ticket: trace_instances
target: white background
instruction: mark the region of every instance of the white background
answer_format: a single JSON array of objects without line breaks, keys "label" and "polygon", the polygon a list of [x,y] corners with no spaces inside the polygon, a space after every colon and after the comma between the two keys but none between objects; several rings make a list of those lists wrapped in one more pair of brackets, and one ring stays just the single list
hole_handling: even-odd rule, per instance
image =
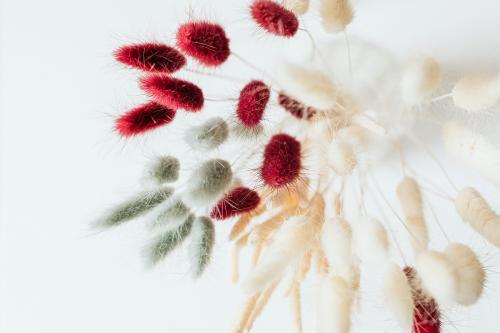
[{"label": "white background", "polygon": [[[176,26],[186,19],[187,0],[93,0],[79,1],[57,0],[2,0],[1,5],[0,71],[1,135],[0,304],[0,333],[161,332],[229,332],[241,301],[240,290],[229,283],[227,226],[219,226],[215,263],[201,281],[193,282],[188,276],[181,251],[177,253],[160,268],[150,271],[144,269],[140,254],[146,236],[138,224],[132,224],[114,232],[95,234],[87,226],[111,203],[136,189],[142,166],[151,155],[148,144],[162,146],[168,152],[176,151],[160,133],[132,142],[118,140],[112,130],[112,117],[142,99],[129,73],[114,63],[111,54],[116,47],[126,42],[153,39],[172,41]],[[401,59],[418,51],[437,57],[448,69],[498,68],[500,63],[500,2],[496,0],[361,0],[356,2],[356,19],[350,31],[385,46]],[[496,332],[500,305],[497,251],[472,236],[455,221],[446,221],[448,231],[459,240],[476,242],[476,247],[488,264],[489,280],[484,298],[472,308],[447,311],[445,321],[445,332]],[[232,34],[246,27],[245,0],[191,0],[196,17],[221,19]],[[362,305],[355,321],[355,332],[399,332],[396,326],[375,298]],[[287,303],[279,293],[255,327],[255,332],[290,332],[292,327]],[[266,59],[279,50],[252,48],[251,41],[232,38],[235,46],[241,47],[247,58]],[[479,180],[450,163],[455,182],[464,184]],[[441,177],[435,170],[430,176]],[[317,20],[313,14],[308,20]]]}]

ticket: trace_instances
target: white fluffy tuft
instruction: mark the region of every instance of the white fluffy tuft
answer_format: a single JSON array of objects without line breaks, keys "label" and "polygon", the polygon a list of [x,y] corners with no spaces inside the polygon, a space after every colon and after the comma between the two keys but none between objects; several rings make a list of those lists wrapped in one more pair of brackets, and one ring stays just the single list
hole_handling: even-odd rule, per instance
[{"label": "white fluffy tuft", "polygon": [[353,291],[345,280],[338,276],[326,276],[321,282],[317,297],[317,333],[347,333],[350,331],[351,321],[351,311],[355,293]]},{"label": "white fluffy tuft", "polygon": [[320,5],[320,15],[322,19],[322,23],[324,28],[327,32],[334,33],[340,32],[345,30],[346,26],[350,24],[353,18],[353,13],[351,5],[349,0],[321,0]]},{"label": "white fluffy tuft", "polygon": [[471,112],[476,112],[488,109],[500,103],[500,74],[495,73],[495,74],[490,73],[488,74],[478,74],[465,76],[457,82],[452,91],[453,100],[456,106]]},{"label": "white fluffy tuft", "polygon": [[308,0],[283,0],[284,6],[291,11],[297,15],[304,15],[308,10],[310,5],[310,1]]},{"label": "white fluffy tuft", "polygon": [[434,59],[427,57],[421,57],[423,58],[416,59],[407,66],[404,70],[401,85],[403,101],[408,105],[417,105],[429,99],[432,95],[441,85],[442,79],[441,69],[439,65]]},{"label": "white fluffy tuft", "polygon": [[459,160],[467,166],[480,172],[483,176],[492,181],[497,185],[500,185],[500,174],[498,171],[500,168],[500,153],[496,147],[483,136],[478,133],[476,133],[462,125],[453,121],[449,121],[443,126],[442,135],[446,150],[455,158]]},{"label": "white fluffy tuft", "polygon": [[314,233],[313,225],[303,217],[295,217],[285,221],[283,226],[277,233],[275,237],[270,244],[265,250],[260,260],[243,282],[242,288],[250,294],[260,291],[270,284],[283,276],[286,272],[290,265],[299,260],[302,256],[310,247],[313,239]]},{"label": "white fluffy tuft", "polygon": [[408,281],[407,277],[399,266],[391,262],[387,267],[384,282],[384,299],[386,307],[391,311],[398,323],[403,329],[408,330],[411,328],[413,320],[414,310],[414,305],[411,288]]},{"label": "white fluffy tuft", "polygon": [[460,304],[465,305],[472,305],[479,299],[483,291],[486,277],[484,268],[474,252],[468,247],[462,244],[452,243],[446,249],[444,253],[453,264],[457,273],[458,279],[458,296],[456,301]]},{"label": "white fluffy tuft", "polygon": [[424,290],[440,304],[447,305],[454,304],[458,296],[458,277],[454,265],[444,254],[434,251],[428,250],[423,252],[418,256],[416,268],[419,276],[420,276]]},{"label": "white fluffy tuft", "polygon": [[364,262],[374,266],[378,266],[385,263],[388,259],[389,255],[389,242],[386,230],[382,223],[375,219],[368,217],[361,217],[354,225],[354,230],[353,230],[355,250],[358,257]]},{"label": "white fluffy tuft", "polygon": [[337,175],[342,176],[346,176],[352,173],[357,164],[357,161],[353,150],[351,146],[347,143],[337,139],[335,139],[331,144],[329,148],[328,157],[329,163]]},{"label": "white fluffy tuft", "polygon": [[295,64],[284,64],[279,71],[280,82],[284,91],[306,105],[317,108],[321,110],[331,109],[337,105],[335,87],[331,80],[325,74],[318,70]]}]

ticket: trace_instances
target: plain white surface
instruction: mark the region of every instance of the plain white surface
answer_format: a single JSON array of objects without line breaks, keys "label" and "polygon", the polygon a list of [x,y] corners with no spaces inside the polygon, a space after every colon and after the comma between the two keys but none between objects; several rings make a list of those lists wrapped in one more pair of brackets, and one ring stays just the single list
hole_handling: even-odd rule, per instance
[{"label": "plain white surface", "polygon": [[[93,235],[88,226],[107,206],[137,188],[143,165],[152,154],[151,145],[160,150],[174,151],[164,131],[130,143],[119,141],[111,131],[113,115],[143,99],[132,80],[135,76],[113,63],[111,52],[122,43],[152,39],[171,41],[177,25],[186,19],[187,2],[179,0],[152,1],[112,0],[69,1],[65,0],[3,0],[1,4],[0,75],[1,110],[0,305],[0,333],[121,332],[229,332],[241,301],[240,290],[229,283],[227,225],[218,227],[219,241],[215,250],[216,261],[202,280],[193,283],[188,275],[180,250],[159,269],[145,271],[139,251],[147,237],[139,224],[131,224],[114,232]],[[402,59],[415,53],[426,53],[434,56],[449,68],[499,68],[500,59],[500,3],[496,0],[424,0],[361,0],[356,2],[356,19],[350,31],[386,47]],[[449,233],[456,239],[474,244],[487,264],[490,278],[484,298],[472,308],[451,310],[445,313],[445,332],[497,332],[499,302],[498,251],[488,246],[455,221],[446,221]],[[245,13],[246,0],[191,0],[196,17],[220,18],[232,33],[248,28],[248,17]],[[355,332],[398,332],[396,325],[383,310],[377,297],[366,297],[355,320]],[[255,332],[290,332],[292,323],[287,302],[278,294],[255,326]],[[268,60],[280,48],[255,48],[246,40],[236,40],[233,36],[234,47],[256,62]],[[447,167],[458,184],[477,183],[481,180],[451,162]],[[427,177],[443,178],[437,171],[428,169]],[[309,296],[305,298],[309,313],[313,311]],[[445,243],[441,236],[436,243],[442,247]],[[387,183],[389,190],[396,184]]]}]

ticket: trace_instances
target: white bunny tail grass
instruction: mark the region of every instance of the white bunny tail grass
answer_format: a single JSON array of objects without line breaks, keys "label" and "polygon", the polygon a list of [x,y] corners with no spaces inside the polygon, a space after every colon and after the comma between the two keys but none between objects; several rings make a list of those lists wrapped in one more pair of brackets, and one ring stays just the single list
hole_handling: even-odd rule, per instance
[{"label": "white bunny tail grass", "polygon": [[456,300],[460,305],[471,305],[477,302],[483,292],[486,276],[484,268],[476,255],[468,246],[456,243],[452,243],[445,249],[444,253],[453,264],[457,273],[458,281],[458,296]]},{"label": "white bunny tail grass", "polygon": [[177,198],[172,200],[167,204],[165,209],[161,211],[154,221],[153,223],[153,227],[171,226],[175,226],[179,223],[184,221],[190,213],[190,208],[181,200]]},{"label": "white bunny tail grass", "polygon": [[353,11],[349,0],[321,0],[320,5],[320,15],[322,19],[322,23],[324,28],[326,32],[335,33],[340,32],[345,30],[346,26],[350,24],[353,18]]},{"label": "white bunny tail grass", "polygon": [[408,330],[411,328],[414,314],[414,305],[411,287],[405,274],[401,268],[394,263],[390,263],[387,267],[384,279],[384,302],[386,306],[393,315],[398,323],[403,329]]},{"label": "white bunny tail grass", "polygon": [[157,264],[162,260],[172,251],[180,245],[187,237],[190,233],[192,229],[193,222],[195,218],[194,215],[190,215],[185,222],[176,228],[170,230],[161,235],[156,238],[145,248],[144,253],[148,266],[153,266]]},{"label": "white bunny tail grass", "polygon": [[352,262],[352,231],[350,226],[343,218],[337,217],[328,220],[324,223],[321,238],[321,243],[323,251],[327,259],[330,270],[332,273],[345,277],[344,273],[349,272]]},{"label": "white bunny tail grass", "polygon": [[298,16],[303,15],[309,10],[310,4],[310,0],[284,0],[284,6]]},{"label": "white bunny tail grass", "polygon": [[428,233],[426,223],[423,212],[423,208],[421,192],[418,183],[412,178],[406,176],[397,188],[397,194],[404,212],[406,226],[410,234],[411,243],[415,253],[417,254],[427,249],[429,240],[428,237]]},{"label": "white bunny tail grass", "polygon": [[500,153],[493,143],[490,142],[483,136],[454,121],[449,121],[442,127],[442,135],[445,147],[449,154],[463,163],[467,166],[476,170],[486,178],[500,186],[500,174],[498,171],[500,167]]},{"label": "white bunny tail grass", "polygon": [[193,172],[187,185],[187,190],[184,196],[185,201],[192,207],[205,206],[210,205],[218,201],[227,189],[231,183],[233,175],[231,167],[227,161],[220,159],[213,159],[204,162]]},{"label": "white bunny tail grass", "polygon": [[457,196],[455,201],[455,205],[459,214],[464,222],[468,223],[472,228],[492,244],[500,248],[500,216],[492,209],[488,203],[477,190],[469,187],[460,191]]},{"label": "white bunny tail grass", "polygon": [[191,262],[191,270],[193,278],[197,278],[202,275],[210,261],[215,240],[215,228],[212,220],[206,217],[197,217],[193,223],[191,234],[191,241],[189,251]]},{"label": "white bunny tail grass", "polygon": [[193,126],[186,130],[184,138],[187,144],[193,149],[199,151],[210,151],[220,146],[227,140],[229,133],[228,125],[221,117],[214,117],[209,119],[202,124],[197,126]]},{"label": "white bunny tail grass", "polygon": [[160,156],[155,159],[151,165],[147,170],[147,180],[153,183],[160,185],[165,183],[169,183],[177,181],[179,177],[180,165],[179,159],[173,156]]},{"label": "white bunny tail grass", "polygon": [[318,333],[347,333],[350,331],[351,323],[351,311],[354,298],[354,293],[350,288],[348,283],[342,278],[338,276],[326,276],[321,282],[320,289],[317,296],[317,323]]},{"label": "white bunny tail grass", "polygon": [[403,101],[408,105],[417,105],[429,99],[432,95],[440,86],[442,82],[442,75],[440,66],[434,59],[427,57],[422,57],[411,62],[404,70],[401,85]]},{"label": "white bunny tail grass", "polygon": [[338,139],[335,139],[330,145],[328,153],[328,160],[330,165],[337,175],[342,176],[346,176],[351,174],[356,166],[357,162],[354,152],[352,148],[349,144]]},{"label": "white bunny tail grass", "polygon": [[357,255],[364,263],[368,263],[374,267],[379,267],[385,263],[386,263],[389,257],[389,242],[386,230],[382,223],[375,219],[368,217],[361,217],[354,225],[353,235],[354,239],[355,251]]},{"label": "white bunny tail grass", "polygon": [[282,65],[279,72],[280,82],[285,92],[306,105],[322,110],[334,108],[337,104],[335,87],[331,80],[322,71],[299,65],[290,63]]},{"label": "white bunny tail grass", "polygon": [[95,223],[95,227],[102,228],[106,228],[116,226],[140,216],[146,213],[166,200],[173,194],[174,190],[169,187],[163,187],[158,189],[143,192],[129,199],[112,209],[102,218]]},{"label": "white bunny tail grass", "polygon": [[442,253],[435,251],[428,250],[419,254],[417,260],[416,269],[421,280],[423,289],[440,304],[445,305],[450,305],[455,303],[458,296],[458,277],[453,263],[449,260],[447,256]]},{"label": "white bunny tail grass", "polygon": [[456,106],[471,112],[477,112],[489,109],[499,104],[500,102],[500,74],[496,73],[483,74],[468,75],[459,80],[454,87],[452,91],[453,100]]},{"label": "white bunny tail grass", "polygon": [[290,266],[290,265],[299,260],[302,256],[310,247],[314,237],[314,227],[307,220],[302,217],[293,217],[284,223],[280,230],[276,234],[274,238],[265,250],[264,254],[257,264],[250,272],[243,282],[242,286],[245,291],[251,294],[260,291],[271,283],[281,278]]}]

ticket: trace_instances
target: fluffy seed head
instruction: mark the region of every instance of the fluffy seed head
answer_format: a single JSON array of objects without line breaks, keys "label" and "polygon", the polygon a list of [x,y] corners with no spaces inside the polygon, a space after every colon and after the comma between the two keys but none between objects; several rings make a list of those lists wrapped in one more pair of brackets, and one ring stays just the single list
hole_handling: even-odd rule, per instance
[{"label": "fluffy seed head", "polygon": [[331,143],[328,155],[328,159],[331,166],[337,175],[342,176],[346,176],[352,173],[357,164],[357,161],[352,147],[348,144],[340,140],[336,139]]},{"label": "fluffy seed head", "polygon": [[389,256],[389,242],[386,230],[382,223],[375,219],[367,217],[361,217],[353,226],[353,232],[355,249],[358,256],[363,262],[377,266],[385,263]]},{"label": "fluffy seed head", "polygon": [[158,43],[143,43],[124,46],[115,51],[114,55],[117,61],[127,65],[144,71],[157,72],[172,73],[182,68],[186,63],[185,57],[178,51],[176,49],[166,45]]},{"label": "fluffy seed head", "polygon": [[210,261],[215,240],[215,231],[213,221],[206,217],[197,217],[193,224],[191,234],[191,242],[189,248],[189,253],[191,261],[191,272],[194,278],[200,277],[204,272]]},{"label": "fluffy seed head", "polygon": [[115,122],[115,127],[119,134],[124,137],[130,137],[144,133],[172,122],[175,116],[176,111],[155,102],[150,102],[133,109],[117,118]]},{"label": "fluffy seed head", "polygon": [[193,149],[199,151],[209,151],[218,147],[228,139],[229,132],[227,123],[220,117],[214,117],[209,119],[202,124],[197,126],[193,126],[187,129],[184,136],[186,143]]},{"label": "fluffy seed head", "polygon": [[277,134],[272,137],[266,147],[264,153],[264,160],[260,172],[262,178],[265,184],[273,188],[278,188],[291,183],[297,179],[300,173],[301,167],[301,145],[299,141],[287,134]]},{"label": "fluffy seed head", "polygon": [[310,5],[310,1],[308,0],[283,0],[284,6],[291,11],[297,15],[304,15],[308,10]]},{"label": "fluffy seed head", "polygon": [[407,66],[403,74],[402,83],[402,96],[404,101],[409,105],[413,105],[421,103],[428,99],[441,85],[442,79],[441,69],[438,63],[433,58],[425,58],[417,59]]},{"label": "fluffy seed head", "polygon": [[458,281],[458,297],[456,300],[459,304],[466,305],[473,305],[479,298],[483,291],[486,278],[484,268],[474,252],[468,247],[462,244],[452,243],[446,249],[444,253],[453,264],[457,273]]},{"label": "fluffy seed head", "polygon": [[262,81],[254,80],[247,84],[240,93],[237,110],[237,116],[243,125],[249,127],[255,127],[259,125],[270,97],[270,90],[266,84]]},{"label": "fluffy seed head", "polygon": [[332,33],[336,33],[344,30],[348,24],[350,24],[353,18],[353,13],[350,2],[349,0],[321,0],[320,7],[320,15],[322,19],[323,26],[326,31]]},{"label": "fluffy seed head", "polygon": [[400,326],[404,329],[409,329],[412,325],[414,314],[414,305],[411,288],[407,279],[402,269],[397,265],[391,262],[387,267],[384,280],[384,300],[387,307],[392,313]]},{"label": "fluffy seed head", "polygon": [[223,198],[215,205],[211,212],[211,217],[217,220],[224,220],[243,213],[248,212],[254,209],[258,206],[260,202],[260,198],[257,192],[242,186],[240,186],[233,189]]},{"label": "fluffy seed head", "polygon": [[204,104],[204,98],[203,91],[196,85],[187,81],[160,74],[152,74],[141,79],[140,84],[141,88],[156,102],[169,108],[176,109],[183,109],[187,111],[195,112],[200,111]]},{"label": "fluffy seed head", "polygon": [[317,311],[317,320],[318,332],[323,333],[333,332],[340,333],[349,333],[351,326],[351,316],[355,293],[350,287],[348,281],[338,276],[325,276],[320,285],[320,290],[318,290]]},{"label": "fluffy seed head", "polygon": [[165,209],[159,214],[154,222],[154,227],[159,227],[167,225],[174,226],[180,222],[184,221],[190,213],[190,209],[186,206],[182,200],[178,199],[173,199],[167,204]]},{"label": "fluffy seed head", "polygon": [[453,100],[456,106],[471,112],[476,112],[488,109],[500,103],[500,74],[479,74],[466,76],[457,82],[452,91]]},{"label": "fluffy seed head", "polygon": [[250,8],[252,17],[257,24],[267,31],[278,36],[291,37],[295,35],[298,29],[299,25],[298,19],[294,13],[277,3],[272,1],[264,0],[258,0],[253,2]]},{"label": "fluffy seed head", "polygon": [[180,164],[179,159],[173,156],[162,156],[155,159],[147,171],[147,176],[157,184],[169,183],[177,181],[179,177]]},{"label": "fluffy seed head", "polygon": [[193,173],[188,183],[186,196],[185,198],[190,206],[195,207],[208,205],[218,201],[220,197],[229,186],[233,176],[230,164],[226,161],[221,159],[212,159],[201,164]]},{"label": "fluffy seed head", "polygon": [[226,36],[224,29],[220,25],[212,23],[199,21],[197,22],[191,22],[180,26],[177,33],[177,44],[182,51],[194,58],[203,65],[214,67],[222,64],[226,61],[230,54],[229,40]]},{"label": "fluffy seed head", "polygon": [[280,92],[278,97],[278,101],[279,105],[283,107],[284,110],[288,112],[293,116],[298,119],[302,119],[309,120],[313,118],[317,112],[314,108],[305,105],[297,100],[294,99],[285,93],[284,92]]}]

